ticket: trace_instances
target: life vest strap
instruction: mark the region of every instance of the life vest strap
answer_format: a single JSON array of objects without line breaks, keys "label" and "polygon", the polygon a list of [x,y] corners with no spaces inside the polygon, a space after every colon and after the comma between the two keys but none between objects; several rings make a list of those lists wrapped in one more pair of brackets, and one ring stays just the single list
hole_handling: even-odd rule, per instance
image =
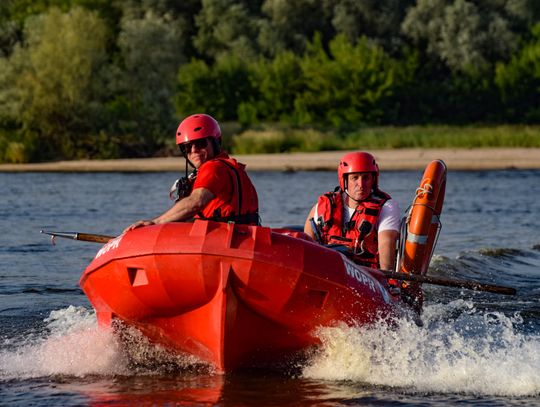
[{"label": "life vest strap", "polygon": [[253,213],[249,213],[237,215],[233,215],[221,217],[219,216],[214,216],[209,218],[205,218],[201,217],[201,219],[227,223],[228,222],[233,222],[239,224],[255,225],[260,226],[260,217],[258,212]]},{"label": "life vest strap", "polygon": [[226,161],[222,159],[217,159],[218,161],[222,163],[232,171],[235,177],[236,184],[236,188],[238,204],[238,213],[239,215],[242,211],[242,185],[240,180],[240,176],[236,168],[232,165]]}]

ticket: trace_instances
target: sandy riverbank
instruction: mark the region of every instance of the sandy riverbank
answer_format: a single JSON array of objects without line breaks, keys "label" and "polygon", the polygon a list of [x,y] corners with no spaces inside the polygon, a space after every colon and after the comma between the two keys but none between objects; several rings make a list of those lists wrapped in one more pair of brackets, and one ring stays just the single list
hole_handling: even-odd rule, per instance
[{"label": "sandy riverbank", "polygon": [[[394,170],[423,169],[430,160],[437,159],[443,159],[450,170],[485,170],[514,168],[519,169],[540,169],[540,148],[483,148],[479,149],[413,149],[369,150],[377,159],[381,170]],[[168,157],[164,158],[66,161],[30,164],[0,164],[0,172],[113,172],[117,171],[134,172],[176,171],[183,170],[183,159],[178,157]],[[330,152],[270,154],[252,155],[234,155],[239,161],[245,163],[250,171],[267,170],[285,171],[292,170],[335,170],[340,158],[346,151]]]}]

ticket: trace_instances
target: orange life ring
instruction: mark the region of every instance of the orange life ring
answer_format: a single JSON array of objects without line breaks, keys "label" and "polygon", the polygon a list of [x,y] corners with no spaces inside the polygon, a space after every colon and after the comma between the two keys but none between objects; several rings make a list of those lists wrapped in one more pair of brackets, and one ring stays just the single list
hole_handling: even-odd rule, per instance
[{"label": "orange life ring", "polygon": [[447,167],[442,160],[434,160],[427,165],[406,221],[407,228],[406,239],[404,243],[400,268],[400,272],[425,275],[428,269],[440,225],[439,218],[442,210],[445,192]]}]

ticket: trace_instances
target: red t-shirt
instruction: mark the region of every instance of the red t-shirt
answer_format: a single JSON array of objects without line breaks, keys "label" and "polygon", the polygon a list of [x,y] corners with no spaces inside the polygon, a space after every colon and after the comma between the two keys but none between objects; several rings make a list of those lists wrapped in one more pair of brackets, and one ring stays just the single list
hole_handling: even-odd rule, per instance
[{"label": "red t-shirt", "polygon": [[[240,185],[242,198],[242,213],[248,213],[257,212],[259,206],[256,192],[244,169],[244,165],[240,164],[223,152],[216,156],[219,160],[214,159],[207,161],[200,166],[192,189],[203,188],[207,189],[215,196],[203,209],[199,215],[205,218],[218,218],[233,215],[238,215],[239,205],[238,200],[240,196],[236,188],[238,182],[237,175],[243,179]],[[227,166],[233,166],[237,172],[236,174]],[[226,160],[230,164],[225,164],[222,160]]]},{"label": "red t-shirt", "polygon": [[[198,170],[196,179],[194,183],[193,189],[204,188],[210,191],[216,197],[224,197],[231,196],[233,192],[233,184],[229,181],[231,181],[229,172],[223,163],[216,160],[209,160],[201,165]],[[222,152],[214,158],[221,158],[228,159],[229,157],[227,154]]]}]

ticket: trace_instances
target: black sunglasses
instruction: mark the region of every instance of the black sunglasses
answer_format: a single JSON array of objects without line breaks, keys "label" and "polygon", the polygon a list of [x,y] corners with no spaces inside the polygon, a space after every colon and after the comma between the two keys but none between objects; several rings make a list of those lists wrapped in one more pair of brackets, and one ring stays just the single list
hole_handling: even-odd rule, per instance
[{"label": "black sunglasses", "polygon": [[191,151],[194,145],[197,150],[202,149],[207,147],[208,143],[208,139],[206,138],[201,138],[203,139],[199,139],[189,142],[183,143],[179,145],[181,153],[184,155]]}]

